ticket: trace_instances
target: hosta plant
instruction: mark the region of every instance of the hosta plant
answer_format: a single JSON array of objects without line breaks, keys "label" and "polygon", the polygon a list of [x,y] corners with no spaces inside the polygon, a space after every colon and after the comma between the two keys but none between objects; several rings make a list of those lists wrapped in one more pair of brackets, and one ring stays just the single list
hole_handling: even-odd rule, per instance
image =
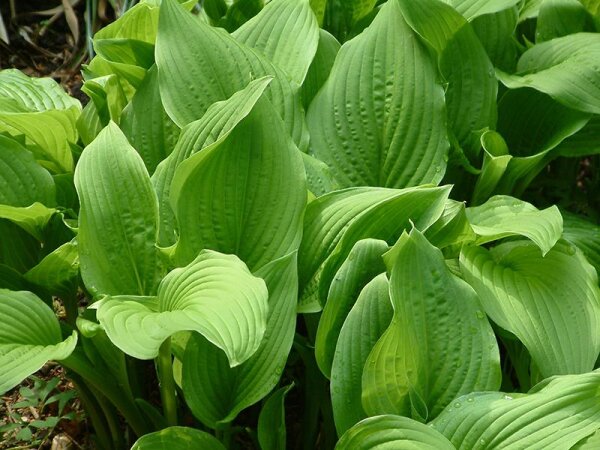
[{"label": "hosta plant", "polygon": [[600,96],[600,10],[596,2],[580,0],[433,0],[341,1],[335,0],[207,1],[145,0],[94,36],[95,57],[82,69],[89,101],[84,107],[49,79],[32,79],[12,69],[0,73],[0,392],[8,391],[51,359],[65,366],[93,425],[98,449],[359,449],[382,448],[484,449],[597,449],[600,433],[600,243],[599,210]]}]

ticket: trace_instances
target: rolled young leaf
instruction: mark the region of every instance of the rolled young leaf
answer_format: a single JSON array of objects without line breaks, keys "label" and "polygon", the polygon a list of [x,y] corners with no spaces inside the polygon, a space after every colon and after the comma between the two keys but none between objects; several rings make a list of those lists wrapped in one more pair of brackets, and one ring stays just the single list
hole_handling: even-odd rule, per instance
[{"label": "rolled young leaf", "polygon": [[503,243],[490,250],[472,246],[463,248],[460,257],[460,267],[465,280],[476,290],[487,314],[498,325],[514,334],[527,348],[543,377],[561,374],[582,373],[592,370],[600,351],[600,337],[597,332],[600,321],[600,293],[596,272],[576,247],[562,239],[543,258],[536,244],[529,241],[519,241]]},{"label": "rolled young leaf", "polygon": [[400,188],[428,183],[439,183],[445,171],[445,159],[449,146],[445,123],[444,89],[437,82],[435,63],[424,45],[415,38],[415,34],[404,20],[398,0],[390,0],[384,4],[371,25],[360,35],[344,44],[337,55],[330,76],[312,102],[306,116],[311,136],[310,153],[329,165],[341,187],[362,186],[376,186]]},{"label": "rolled young leaf", "polygon": [[338,435],[342,435],[349,428],[361,420],[367,417],[362,405],[362,376],[365,364],[372,349],[388,327],[392,319],[393,311],[389,293],[389,281],[384,273],[375,278],[362,289],[356,302],[347,316],[340,331],[331,368],[331,398],[334,418]]},{"label": "rolled young leaf", "polygon": [[237,366],[254,354],[265,332],[268,307],[268,292],[263,280],[252,275],[242,261],[233,255],[227,255],[204,249],[194,261],[185,267],[173,270],[160,283],[156,297],[113,296],[103,299],[98,308],[97,317],[112,342],[124,352],[139,359],[149,359],[157,357],[160,345],[173,334],[179,331],[197,331],[225,352],[231,366]]},{"label": "rolled young leaf", "polygon": [[63,340],[58,320],[51,308],[31,292],[19,291],[11,291],[0,289],[0,321],[2,325],[0,329],[0,394],[17,385],[24,379],[38,370],[49,360],[59,360],[67,358],[74,349],[77,342],[77,334],[74,330],[72,335]]},{"label": "rolled young leaf", "polygon": [[158,204],[148,173],[140,156],[130,145],[120,129],[112,121],[83,152],[76,169],[75,182],[81,206],[79,217],[79,231],[78,238],[82,279],[93,295],[105,294],[112,295],[154,295],[164,270],[155,245],[158,228]]},{"label": "rolled young leaf", "polygon": [[409,234],[405,232],[385,257],[390,273],[390,295],[394,310],[394,318],[369,355],[362,378],[362,402],[367,414],[391,414],[410,415],[421,420],[435,417],[458,395],[480,390],[494,390],[500,387],[501,378],[499,350],[491,326],[487,320],[477,294],[466,282],[451,273],[440,250],[432,246],[418,230],[414,229]]}]

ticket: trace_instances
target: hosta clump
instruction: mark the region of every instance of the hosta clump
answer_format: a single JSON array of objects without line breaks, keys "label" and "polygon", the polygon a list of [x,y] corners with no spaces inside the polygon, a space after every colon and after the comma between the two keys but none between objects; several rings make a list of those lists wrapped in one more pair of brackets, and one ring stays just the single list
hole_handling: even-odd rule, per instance
[{"label": "hosta clump", "polygon": [[[84,67],[84,91],[91,99],[83,109],[52,80],[31,79],[14,70],[0,71],[0,358],[0,388],[6,392],[52,358],[66,367],[88,410],[101,449],[142,448],[405,448],[594,448],[600,432],[599,324],[600,319],[598,206],[593,197],[581,201],[596,176],[588,169],[564,182],[583,185],[576,204],[538,189],[540,185],[568,186],[546,174],[562,166],[598,167],[600,72],[596,66],[599,15],[591,2],[389,0],[383,1],[273,0],[269,2],[144,0],[94,36],[95,57]],[[158,384],[147,390],[141,376],[156,369]],[[54,296],[65,306],[64,321],[52,311]],[[132,433],[122,433],[120,415]]]}]

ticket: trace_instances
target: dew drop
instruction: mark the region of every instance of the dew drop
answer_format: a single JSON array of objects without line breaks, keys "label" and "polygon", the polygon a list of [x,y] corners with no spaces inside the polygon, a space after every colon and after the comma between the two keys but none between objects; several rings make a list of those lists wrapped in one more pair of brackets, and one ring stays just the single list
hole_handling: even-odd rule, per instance
[{"label": "dew drop", "polygon": [[455,402],[453,406],[456,408],[459,408],[463,405],[459,402]]},{"label": "dew drop", "polygon": [[575,247],[571,245],[570,244],[567,248],[567,253],[570,255],[575,255],[576,251]]},{"label": "dew drop", "polygon": [[468,399],[467,397],[467,402],[471,403],[474,402],[474,398],[473,397],[469,397]]},{"label": "dew drop", "polygon": [[476,310],[476,315],[478,319],[483,319],[485,318],[485,314],[482,311],[478,310],[477,312]]},{"label": "dew drop", "polygon": [[485,439],[480,439],[479,443],[481,444],[479,445],[485,445],[486,443]]},{"label": "dew drop", "polygon": [[504,398],[506,400],[513,400],[513,397],[508,395],[505,395]]}]

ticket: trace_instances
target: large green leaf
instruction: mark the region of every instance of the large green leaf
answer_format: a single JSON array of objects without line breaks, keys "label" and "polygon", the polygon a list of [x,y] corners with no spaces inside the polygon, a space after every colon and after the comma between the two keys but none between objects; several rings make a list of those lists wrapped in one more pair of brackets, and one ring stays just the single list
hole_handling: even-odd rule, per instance
[{"label": "large green leaf", "polygon": [[441,434],[434,429],[412,419],[405,417],[390,415],[380,415],[382,416],[371,417],[357,424],[345,433],[336,446],[335,450],[360,450],[383,449],[406,450],[455,450],[454,446]]},{"label": "large green leaf", "polygon": [[210,145],[227,137],[237,124],[248,115],[270,82],[271,77],[265,77],[250,82],[247,87],[233,95],[227,100],[215,103],[210,106],[202,118],[189,124],[183,129],[175,147],[170,155],[162,162],[158,166],[151,179],[158,196],[160,218],[159,241],[161,246],[168,246],[176,243],[176,230],[175,217],[170,204],[170,197],[171,185],[176,170],[180,163],[195,153]]},{"label": "large green leaf", "polygon": [[452,200],[447,200],[443,213],[436,222],[429,227],[424,234],[428,241],[440,249],[461,244],[475,240],[475,234],[467,218],[465,203]]},{"label": "large green leaf", "polygon": [[404,20],[398,0],[390,0],[382,8],[371,25],[357,37],[344,44],[337,55],[330,76],[312,102],[308,111],[307,120],[311,136],[310,152],[329,165],[342,187],[365,186],[405,187],[440,181],[445,171],[445,160],[449,146],[446,134],[444,97],[443,88],[437,81],[437,70],[427,48],[416,39],[413,31]]},{"label": "large green leaf", "polygon": [[272,0],[255,16],[231,34],[240,42],[263,53],[273,64],[283,70],[289,78],[300,86],[303,82],[316,52],[319,40],[319,27],[315,16],[310,7],[309,0]]},{"label": "large green leaf", "polygon": [[54,181],[50,173],[36,162],[32,153],[15,140],[7,136],[0,134],[0,204],[18,207],[25,207],[37,202],[50,206],[55,206],[56,198],[56,189]]},{"label": "large green leaf", "polygon": [[600,154],[600,141],[597,139],[600,134],[600,116],[593,116],[590,120],[580,131],[561,142],[556,148],[555,153],[561,156],[568,157],[578,157],[596,154]]},{"label": "large green leaf", "polygon": [[425,230],[442,215],[450,187],[423,187],[400,189],[394,189],[361,187],[345,189],[324,195],[309,203],[305,216],[303,237],[299,253],[300,285],[301,298],[299,308],[301,312],[318,312],[325,302],[331,281],[356,242],[366,238],[382,239],[392,245],[404,230],[411,226],[411,221],[418,229]]},{"label": "large green leaf", "polygon": [[385,274],[381,274],[375,278],[363,288],[342,326],[336,346],[331,369],[331,398],[335,423],[338,435],[342,435],[346,430],[367,416],[363,409],[362,402],[362,377],[364,366],[371,351],[389,325],[393,315],[393,311],[389,293],[389,283]]},{"label": "large green leaf", "polygon": [[556,100],[566,106],[579,111],[596,114],[600,114],[600,71],[595,63],[600,56],[600,33],[578,33],[558,38],[533,46],[522,55],[517,66],[517,74],[513,75],[498,72],[500,80],[508,87],[512,89],[523,87],[529,87],[548,94]]},{"label": "large green leaf", "polygon": [[0,329],[0,393],[3,393],[20,383],[23,379],[37,371],[49,360],[60,360],[69,356],[74,349],[77,342],[77,332],[74,333],[63,341],[58,320],[51,308],[32,293],[23,291],[11,291],[0,289],[0,321],[2,325]]},{"label": "large green leaf", "polygon": [[231,366],[239,365],[251,356],[260,345],[266,326],[268,292],[263,280],[252,275],[244,264],[235,255],[225,255],[205,249],[189,266],[173,270],[160,283],[156,297],[117,296],[104,298],[98,307],[97,316],[112,342],[124,352],[139,359],[149,359],[157,357],[160,345],[173,334],[179,331],[197,331],[224,351]]},{"label": "large green leaf", "polygon": [[444,2],[449,4],[452,6],[467,19],[471,20],[479,16],[490,14],[505,10],[518,4],[521,0],[443,0]]},{"label": "large green leaf", "polygon": [[238,124],[225,139],[193,155],[178,166],[171,188],[171,203],[178,221],[180,238],[176,250],[176,259],[179,265],[187,263],[203,248],[209,248],[223,252],[236,254],[254,271],[271,261],[291,253],[299,247],[302,230],[302,220],[306,203],[307,190],[301,155],[285,130],[282,122],[266,98],[261,98],[247,117]]},{"label": "large green leaf", "polygon": [[390,296],[395,311],[392,321],[369,355],[362,378],[362,403],[368,415],[385,414],[399,414],[423,420],[436,417],[456,396],[479,390],[494,390],[500,387],[501,377],[499,353],[494,334],[475,291],[464,281],[451,273],[440,250],[432,246],[418,230],[413,229],[410,234],[404,233],[385,258],[390,272]]},{"label": "large green leaf", "polygon": [[561,214],[557,207],[553,206],[543,210],[539,210],[530,204],[510,196],[494,196],[481,206],[466,208],[466,214],[472,228],[478,236],[476,243],[481,244],[510,236],[519,235],[531,239],[542,251],[543,256],[552,248],[561,237],[563,230],[562,226],[563,222]]},{"label": "large green leaf", "polygon": [[62,245],[55,250],[44,257],[40,263],[25,273],[25,279],[32,283],[45,289],[52,294],[70,296],[77,292],[79,277],[79,254],[77,246],[77,242],[75,239]]},{"label": "large green leaf", "polygon": [[73,161],[70,144],[74,144],[77,140],[77,133],[75,124],[81,110],[81,106],[78,100],[67,95],[55,81],[49,78],[32,78],[28,77],[18,70],[11,69],[0,72],[0,131],[7,131],[12,134],[21,134],[25,135],[37,159],[44,162],[47,167],[56,172],[73,171]]},{"label": "large green leaf", "polygon": [[539,11],[536,26],[536,41],[537,43],[579,32],[588,31],[595,32],[593,19],[582,3],[576,0],[547,0],[542,3]]},{"label": "large green leaf", "polygon": [[204,450],[225,450],[225,447],[212,435],[197,429],[177,426],[166,428],[162,430],[147,434],[138,439],[130,450],[195,450],[200,448]]},{"label": "large green leaf", "polygon": [[592,222],[583,217],[574,214],[563,212],[564,219],[563,236],[566,240],[576,245],[583,253],[587,259],[596,269],[600,276],[600,225]]},{"label": "large green leaf", "polygon": [[484,129],[495,128],[497,84],[492,64],[487,55],[484,48],[469,23],[451,7],[438,0],[427,0],[416,2],[408,0],[399,0],[406,22],[438,53],[439,69],[447,85],[445,95],[449,125],[458,142],[472,161],[476,161],[480,149],[479,136]]},{"label": "large green leaf", "polygon": [[163,272],[155,245],[158,225],[158,208],[157,201],[148,173],[140,156],[130,145],[118,127],[112,121],[83,152],[75,173],[75,182],[81,206],[79,217],[79,233],[78,238],[82,278],[88,289],[94,295],[104,294],[115,295],[153,295]]},{"label": "large green leaf", "polygon": [[202,22],[186,11],[172,0],[164,0],[161,5],[158,37],[156,47],[156,62],[159,69],[159,80],[161,96],[165,110],[177,125],[181,127],[201,117],[212,103],[224,100],[245,87],[254,79],[268,75],[275,77],[266,92],[267,97],[271,100],[274,109],[282,118],[290,135],[301,149],[306,147],[308,136],[306,132],[298,88],[291,85],[283,71],[275,66],[256,51],[241,43],[222,30],[214,28]]},{"label": "large green leaf", "polygon": [[46,207],[37,201],[31,205],[26,207],[16,207],[5,205],[0,205],[0,219],[7,219],[20,227],[38,240],[43,241],[43,231],[49,221],[56,211],[55,209]]},{"label": "large green leaf", "polygon": [[600,337],[597,332],[600,321],[600,297],[597,274],[576,247],[564,241],[559,241],[543,258],[537,245],[529,241],[506,242],[490,250],[478,247],[464,247],[460,257],[460,264],[463,275],[479,295],[486,312],[495,323],[517,336],[529,351],[543,377],[559,374],[580,373],[592,370],[600,349]]},{"label": "large green leaf", "polygon": [[386,271],[382,256],[389,248],[385,241],[370,239],[357,241],[351,250],[346,259],[337,272],[328,292],[327,300],[320,318],[315,343],[315,357],[320,369],[326,377],[331,378],[331,368],[339,334],[348,314],[356,301],[364,286],[376,276]]},{"label": "large green leaf", "polygon": [[519,11],[517,7],[513,7],[492,14],[488,14],[475,18],[471,23],[473,28],[494,66],[502,70],[510,72],[514,72],[518,58],[518,44],[514,38],[515,30],[517,26]]},{"label": "large green leaf", "polygon": [[166,114],[161,102],[158,83],[158,70],[153,66],[136,92],[131,102],[123,111],[120,126],[132,145],[138,152],[142,158],[150,174],[154,172],[157,165],[171,153],[179,135],[179,129]]},{"label": "large green leaf", "polygon": [[431,424],[452,442],[457,449],[465,450],[495,448],[539,450],[546,449],[569,449],[580,440],[596,431],[600,418],[600,372],[596,371],[591,373],[553,377],[541,383],[532,389],[529,394],[477,393],[464,396],[458,399],[451,405]]},{"label": "large green leaf", "polygon": [[297,293],[297,274],[296,255],[292,254],[273,262],[259,270],[256,274],[264,279],[269,292],[269,309],[265,334],[256,352],[245,362],[238,367],[230,368],[224,354],[205,339],[197,335],[191,338],[186,347],[183,359],[182,387],[186,401],[194,415],[207,425],[216,428],[219,423],[230,422],[244,409],[265,397],[277,384],[282,373],[293,341],[295,329]]}]

